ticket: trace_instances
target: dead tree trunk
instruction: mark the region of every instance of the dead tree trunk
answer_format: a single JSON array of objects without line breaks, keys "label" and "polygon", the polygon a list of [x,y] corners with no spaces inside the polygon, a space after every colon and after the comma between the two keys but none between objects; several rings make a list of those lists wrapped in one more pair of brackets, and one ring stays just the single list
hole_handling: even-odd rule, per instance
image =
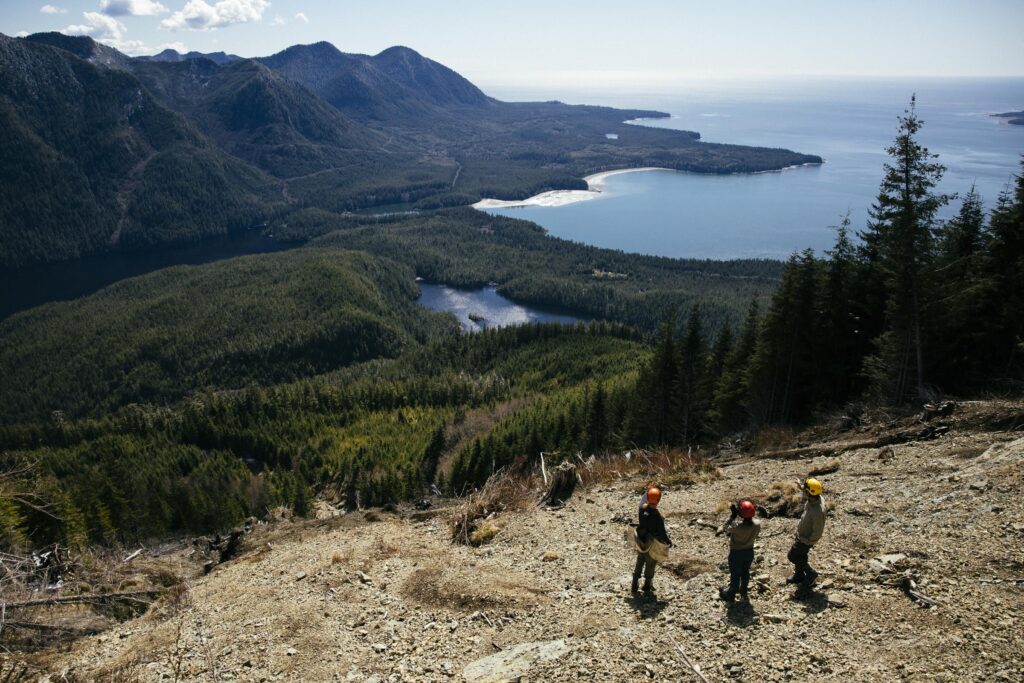
[{"label": "dead tree trunk", "polygon": [[554,507],[559,507],[563,505],[571,498],[580,479],[574,464],[570,462],[563,462],[551,473],[551,483],[547,492],[541,500],[539,504]]}]

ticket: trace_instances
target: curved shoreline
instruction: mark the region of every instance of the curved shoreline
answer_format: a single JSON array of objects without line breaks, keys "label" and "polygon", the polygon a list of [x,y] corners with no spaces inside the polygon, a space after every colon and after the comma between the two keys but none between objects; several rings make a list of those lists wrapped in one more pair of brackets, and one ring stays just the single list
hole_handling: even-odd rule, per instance
[{"label": "curved shoreline", "polygon": [[[503,200],[484,198],[470,206],[480,210],[489,209],[516,208],[536,206],[541,207],[558,207],[598,198],[603,190],[605,180],[609,177],[626,173],[659,171],[686,174],[691,172],[661,167],[639,167],[619,169],[592,174],[582,179],[588,183],[588,190],[557,190],[545,192],[520,200]],[[825,159],[820,163],[812,162],[787,166],[782,168],[750,172],[746,174],[729,174],[732,175],[754,175],[768,173],[777,173],[809,166],[819,166],[825,164]]]},{"label": "curved shoreline", "polygon": [[640,167],[619,169],[592,174],[583,178],[588,185],[588,190],[557,190],[541,193],[522,200],[502,200],[485,198],[472,205],[472,208],[481,209],[514,208],[531,206],[556,207],[589,200],[599,197],[603,190],[604,180],[611,176],[627,173],[647,171],[675,171],[671,169],[657,167]]}]

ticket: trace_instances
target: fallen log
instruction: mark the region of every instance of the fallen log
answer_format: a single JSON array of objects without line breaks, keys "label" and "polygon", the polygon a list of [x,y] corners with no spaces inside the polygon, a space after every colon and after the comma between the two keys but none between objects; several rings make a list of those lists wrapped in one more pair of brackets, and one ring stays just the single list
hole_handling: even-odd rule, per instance
[{"label": "fallen log", "polygon": [[77,635],[77,636],[92,635],[102,632],[105,629],[99,628],[79,628],[34,622],[5,621],[4,626],[7,628],[16,628],[26,630],[30,630],[48,632],[54,632]]},{"label": "fallen log", "polygon": [[81,604],[114,600],[125,600],[149,604],[149,601],[142,600],[140,596],[153,596],[159,593],[160,589],[145,590],[121,592],[54,597],[16,602],[9,602],[1,603],[5,609],[12,609],[42,606],[48,606],[68,604]]}]

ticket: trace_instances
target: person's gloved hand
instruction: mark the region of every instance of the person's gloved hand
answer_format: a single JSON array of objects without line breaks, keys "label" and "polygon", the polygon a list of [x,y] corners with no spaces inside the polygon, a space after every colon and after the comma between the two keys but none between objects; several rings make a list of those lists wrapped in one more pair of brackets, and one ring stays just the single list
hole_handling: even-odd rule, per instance
[{"label": "person's gloved hand", "polygon": [[740,510],[739,511],[739,506],[735,503],[731,503],[730,506],[731,515],[734,517],[738,515]]}]

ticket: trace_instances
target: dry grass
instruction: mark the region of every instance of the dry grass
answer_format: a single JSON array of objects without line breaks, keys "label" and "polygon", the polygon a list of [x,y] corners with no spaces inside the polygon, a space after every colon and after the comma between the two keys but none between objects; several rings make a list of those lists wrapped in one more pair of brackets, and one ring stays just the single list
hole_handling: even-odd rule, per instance
[{"label": "dry grass", "polygon": [[475,546],[490,542],[502,528],[497,516],[507,512],[525,510],[535,504],[534,495],[531,491],[531,479],[527,477],[515,476],[503,471],[491,476],[482,488],[469,495],[457,509],[451,521],[452,539],[455,543]]},{"label": "dry grass", "polygon": [[543,591],[529,585],[528,579],[510,576],[504,571],[499,575],[475,574],[471,577],[451,573],[439,566],[419,568],[406,579],[402,589],[405,595],[424,605],[465,611],[501,608],[527,608],[536,606],[543,598]]},{"label": "dry grass", "polygon": [[775,426],[762,428],[754,435],[752,447],[757,452],[787,449],[796,447],[796,433],[791,427]]},{"label": "dry grass", "polygon": [[703,450],[685,450],[673,448],[657,448],[652,450],[637,449],[623,455],[612,455],[601,457],[593,456],[582,464],[578,469],[585,487],[608,484],[624,478],[645,478],[669,487],[674,486],[687,486],[720,476],[718,469],[708,458]]}]

